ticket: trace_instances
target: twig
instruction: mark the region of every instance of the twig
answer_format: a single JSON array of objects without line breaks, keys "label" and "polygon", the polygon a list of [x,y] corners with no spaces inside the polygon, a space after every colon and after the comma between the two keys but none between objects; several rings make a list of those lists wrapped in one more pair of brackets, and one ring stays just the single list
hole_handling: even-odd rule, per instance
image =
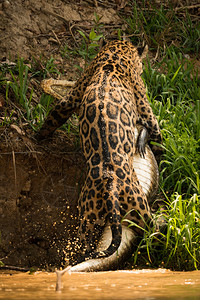
[{"label": "twig", "polygon": [[67,272],[71,273],[70,272],[70,270],[71,266],[66,267],[64,270],[56,270],[57,279],[56,286],[56,291],[59,292],[60,292],[62,288],[61,277]]},{"label": "twig", "polygon": [[50,34],[36,34],[38,35],[34,35],[33,38],[37,38],[44,37],[49,38],[53,36]]},{"label": "twig", "polygon": [[200,6],[200,4],[198,4],[194,5],[186,6],[182,7],[178,7],[174,9],[176,11],[188,9],[199,8]]},{"label": "twig", "polygon": [[17,182],[16,184],[17,177],[16,170],[16,166],[15,153],[16,152],[12,151],[13,163],[14,172],[15,184],[15,188],[16,190]]},{"label": "twig", "polygon": [[0,266],[0,270],[9,270],[16,271],[27,272],[30,270],[27,268],[19,267],[15,266],[11,266],[3,265],[5,266]]},{"label": "twig", "polygon": [[125,24],[123,23],[117,23],[119,24],[105,25],[104,24],[104,28],[119,28],[117,27],[122,26]]},{"label": "twig", "polygon": [[158,46],[156,53],[156,54],[153,60],[156,61],[158,57],[160,48],[160,46]]},{"label": "twig", "polygon": [[[174,8],[174,11],[184,10],[187,9],[191,9],[200,7],[200,4],[196,4],[196,5],[187,6],[179,7]],[[140,8],[140,10],[146,11],[150,11],[154,12],[156,10],[152,8],[147,7],[149,8]]]},{"label": "twig", "polygon": [[[97,2],[97,5],[100,5],[104,7],[110,8],[111,7],[115,7],[115,4],[111,2],[108,4],[102,3],[104,2],[99,1],[95,1],[96,2]],[[92,2],[92,0],[84,0],[87,2],[91,4],[92,5],[94,5],[95,4],[93,0]]]},{"label": "twig", "polygon": [[[21,152],[14,152],[15,156],[17,154],[30,154],[30,152],[36,154],[42,154],[42,152],[36,151],[25,151]],[[13,152],[7,152],[3,153],[0,153],[0,157],[2,155],[13,155]]]},{"label": "twig", "polygon": [[79,46],[72,31],[72,29],[75,25],[76,27],[76,24],[71,25],[73,26],[69,26],[69,30],[73,39],[74,39],[74,41],[77,47]]},{"label": "twig", "polygon": [[61,45],[61,43],[56,34],[53,29],[52,31],[58,43]]}]

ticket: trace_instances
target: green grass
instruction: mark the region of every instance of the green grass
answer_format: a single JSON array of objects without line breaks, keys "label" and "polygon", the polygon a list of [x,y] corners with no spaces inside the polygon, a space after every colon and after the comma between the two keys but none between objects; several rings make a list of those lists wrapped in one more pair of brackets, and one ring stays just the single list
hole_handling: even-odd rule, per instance
[{"label": "green grass", "polygon": [[153,6],[150,1],[148,2],[143,0],[142,4],[135,1],[131,1],[132,5],[132,13],[129,18],[125,18],[128,26],[126,32],[127,34],[132,36],[132,39],[135,44],[144,40],[145,39],[147,44],[153,49],[157,50],[158,46],[163,52],[166,46],[175,45],[180,52],[187,53],[192,51],[198,55],[200,48],[200,24],[198,18],[191,18],[190,14],[185,10],[175,10],[173,6],[174,5],[173,1],[169,1],[165,7],[163,4]]},{"label": "green grass", "polygon": [[[9,67],[5,68],[5,65],[0,80],[0,88],[5,88],[5,98],[7,105],[4,114],[4,119],[0,125],[4,126],[12,123],[12,118],[13,114],[17,115],[17,123],[21,120],[22,124],[26,122],[32,127],[32,129],[36,130],[40,127],[44,120],[50,110],[51,104],[53,99],[50,95],[42,94],[39,101],[33,101],[33,88],[30,88],[30,74],[32,74],[30,69],[24,62],[22,58],[17,61],[16,65],[12,68]],[[9,81],[5,76],[5,74],[9,74]],[[16,118],[13,118],[13,122],[16,119]]]},{"label": "green grass", "polygon": [[[174,194],[171,198],[166,201],[164,209],[158,211],[154,216],[154,224],[153,228],[147,228],[144,232],[144,236],[133,256],[133,266],[143,265],[150,267],[159,267],[170,268],[173,270],[191,270],[200,268],[200,252],[199,248],[200,244],[200,208],[199,197],[195,194],[189,198],[184,198],[180,195]],[[165,221],[162,232],[158,231],[157,225]],[[135,226],[134,224],[130,222],[130,226]]]},{"label": "green grass", "polygon": [[30,69],[31,73],[31,77],[33,78],[37,77],[36,78],[44,79],[48,77],[51,77],[55,75],[59,75],[61,74],[57,67],[55,63],[55,59],[51,56],[49,59],[45,59],[41,56],[39,60],[33,57],[33,59],[31,63],[31,67]]},{"label": "green grass", "polygon": [[[194,193],[200,193],[200,185],[199,181],[200,175],[200,98],[200,79],[198,73],[194,68],[194,63],[183,58],[181,54],[177,55],[173,48],[168,48],[166,57],[160,62],[155,64],[153,69],[148,61],[145,66],[143,76],[148,88],[148,97],[155,114],[158,118],[162,133],[163,139],[163,146],[164,152],[160,164],[161,186],[163,190],[171,192],[177,192],[180,194],[192,195]],[[161,73],[162,68],[166,73]]]},{"label": "green grass", "polygon": [[195,68],[195,61],[186,59],[174,46],[166,48],[164,57],[152,67],[148,59],[145,65],[143,76],[148,88],[148,96],[154,112],[158,119],[162,133],[163,139],[163,148],[164,152],[159,165],[160,173],[160,188],[164,193],[166,201],[164,210],[159,210],[155,216],[155,220],[159,219],[162,215],[166,222],[166,227],[164,232],[158,232],[155,227],[144,232],[144,237],[139,246],[135,254],[134,261],[134,266],[139,264],[155,267],[164,267],[179,270],[191,270],[200,268],[200,254],[199,250],[200,236],[200,227],[199,223],[200,207],[199,201],[200,189],[200,79],[198,71]]}]

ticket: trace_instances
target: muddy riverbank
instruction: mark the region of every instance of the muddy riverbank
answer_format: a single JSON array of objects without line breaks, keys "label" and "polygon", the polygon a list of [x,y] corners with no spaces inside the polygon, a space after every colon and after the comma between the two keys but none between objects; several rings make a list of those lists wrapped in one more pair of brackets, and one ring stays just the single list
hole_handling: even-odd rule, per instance
[{"label": "muddy riverbank", "polygon": [[0,231],[1,235],[0,252],[0,259],[4,264],[9,265],[28,267],[37,266],[45,268],[62,264],[67,254],[75,251],[73,242],[76,237],[78,223],[77,218],[77,205],[78,197],[84,178],[85,165],[82,154],[78,149],[74,149],[72,139],[69,143],[60,136],[53,141],[47,141],[39,145],[19,133],[14,129],[9,130],[1,129],[0,164]]}]

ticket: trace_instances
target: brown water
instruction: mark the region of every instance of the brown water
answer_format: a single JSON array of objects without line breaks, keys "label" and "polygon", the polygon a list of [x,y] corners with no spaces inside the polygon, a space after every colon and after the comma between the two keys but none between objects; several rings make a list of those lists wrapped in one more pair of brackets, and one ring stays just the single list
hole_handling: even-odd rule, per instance
[{"label": "brown water", "polygon": [[168,270],[158,269],[159,270],[119,271],[92,273],[76,273],[66,274],[62,277],[63,287],[62,292],[55,292],[56,278],[55,273],[38,272],[33,275],[21,273],[12,273],[12,275],[4,273],[0,273],[0,299],[10,300],[11,299],[56,299],[60,300],[69,299],[71,300],[76,299],[100,300],[101,299],[144,299],[148,300],[161,299],[176,299],[180,300],[185,299],[195,300],[200,299],[200,271],[186,272],[172,272]]}]

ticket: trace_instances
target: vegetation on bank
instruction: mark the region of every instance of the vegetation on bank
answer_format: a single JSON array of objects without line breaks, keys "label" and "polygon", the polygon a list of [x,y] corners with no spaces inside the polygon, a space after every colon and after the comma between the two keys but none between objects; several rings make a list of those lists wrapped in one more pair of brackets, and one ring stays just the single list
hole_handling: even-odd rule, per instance
[{"label": "vegetation on bank", "polygon": [[[167,267],[179,270],[191,270],[200,268],[200,206],[199,202],[200,186],[200,77],[198,68],[196,64],[200,49],[200,23],[185,10],[175,10],[171,7],[162,6],[154,7],[145,5],[145,0],[139,9],[135,1],[132,1],[132,13],[128,16],[121,16],[124,21],[124,30],[118,28],[117,35],[120,40],[125,32],[135,44],[140,43],[144,40],[148,43],[151,56],[145,60],[143,78],[148,88],[148,97],[161,128],[163,137],[163,154],[159,165],[160,173],[160,191],[163,195],[163,205],[154,216],[155,220],[160,220],[161,215],[167,224],[160,233],[155,228],[144,231],[144,236],[133,257],[133,266],[145,265],[153,267]],[[13,123],[17,124],[25,129],[32,129],[33,133],[38,130],[54,104],[53,98],[35,90],[33,82],[39,83],[43,79],[50,76],[55,77],[63,72],[55,63],[52,56],[49,60],[42,62],[42,67],[34,59],[30,62],[24,62],[22,58],[18,58],[18,62],[1,64],[0,83],[0,90],[5,96],[5,103],[0,101],[2,108],[0,115],[0,126],[8,126]],[[68,45],[63,45],[60,51],[63,58],[67,59],[72,57],[84,59],[84,67],[76,66],[77,72],[81,72],[98,51],[100,38],[105,36],[105,31],[100,17],[95,15],[93,28],[88,32],[79,30],[80,39],[72,50]],[[70,121],[63,128],[68,135],[72,128]],[[73,128],[73,133],[79,130]]]}]

